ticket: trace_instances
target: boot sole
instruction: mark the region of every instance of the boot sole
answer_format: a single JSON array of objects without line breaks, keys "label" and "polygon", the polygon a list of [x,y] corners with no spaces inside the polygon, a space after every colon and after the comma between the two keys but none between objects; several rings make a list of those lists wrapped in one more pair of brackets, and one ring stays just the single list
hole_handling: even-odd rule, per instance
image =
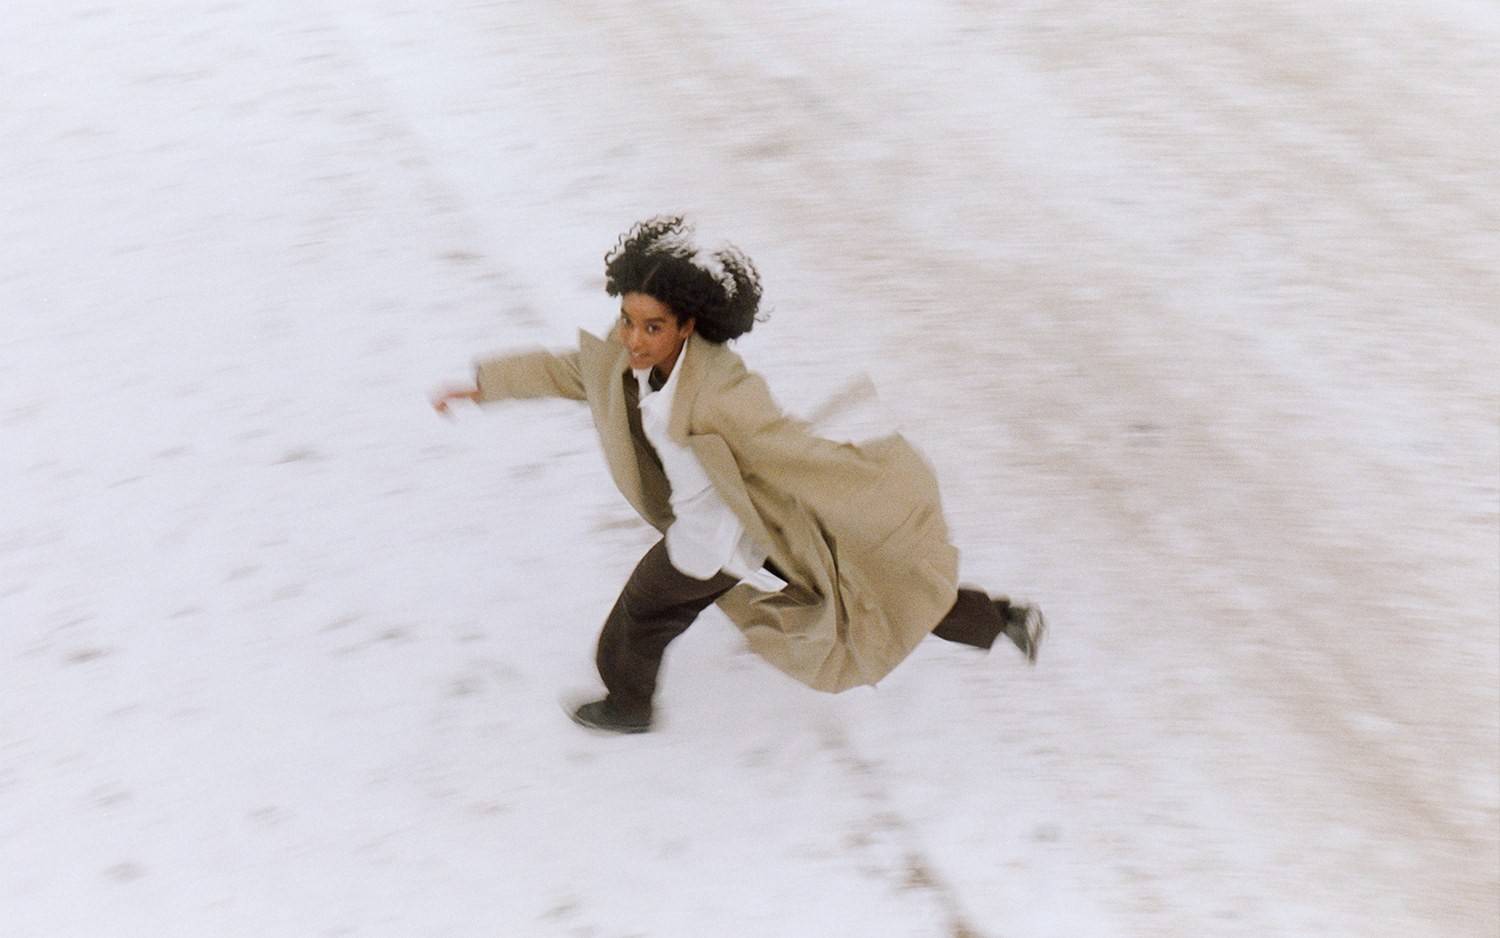
[{"label": "boot sole", "polygon": [[1037,660],[1040,646],[1047,632],[1047,623],[1044,615],[1038,607],[1033,606],[1029,609],[1023,625],[1028,645],[1026,652],[1028,664],[1034,666]]},{"label": "boot sole", "polygon": [[570,706],[564,703],[563,710],[574,724],[599,734],[618,735],[632,735],[650,732],[652,728],[651,724],[623,724],[603,723],[590,720],[580,715],[576,707]]}]

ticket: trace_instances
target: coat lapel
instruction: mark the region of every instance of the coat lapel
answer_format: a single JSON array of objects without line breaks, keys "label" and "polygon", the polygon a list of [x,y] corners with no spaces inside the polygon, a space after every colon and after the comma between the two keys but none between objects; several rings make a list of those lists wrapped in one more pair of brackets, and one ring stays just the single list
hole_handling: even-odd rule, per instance
[{"label": "coat lapel", "polygon": [[768,550],[774,548],[776,542],[772,540],[745,487],[739,467],[728,445],[722,437],[716,434],[696,434],[688,437],[688,444],[708,475],[715,490],[739,520],[752,541]]},{"label": "coat lapel", "polygon": [[[664,531],[672,519],[665,482],[659,470],[644,472],[629,427],[628,407],[622,377],[628,369],[628,352],[619,343],[601,339],[583,330],[579,330],[580,368],[611,476],[624,497],[648,523]],[[744,526],[753,541],[769,548],[774,544],[747,491],[737,461],[723,437],[713,433],[691,434],[693,408],[701,394],[712,394],[715,381],[723,378],[726,361],[722,347],[690,338],[691,348],[682,357],[667,434],[676,442],[690,447],[705,469],[717,491]]]},{"label": "coat lapel", "polygon": [[690,337],[690,349],[686,351],[680,365],[683,369],[678,379],[668,431],[672,439],[691,448],[709,476],[716,491],[738,518],[753,541],[769,549],[773,543],[747,492],[740,469],[729,446],[720,435],[712,433],[691,433],[693,410],[700,395],[712,395],[716,382],[723,380],[726,361],[724,347]]},{"label": "coat lapel", "polygon": [[669,437],[681,445],[688,445],[690,418],[694,403],[702,385],[706,367],[712,367],[714,347],[709,343],[690,336],[677,365],[681,370],[677,378],[668,430]]},{"label": "coat lapel", "polygon": [[646,521],[659,529],[665,529],[671,519],[665,492],[648,492],[631,433],[622,378],[627,369],[628,351],[617,343],[600,339],[585,331],[579,330],[580,369],[608,468],[620,492]]}]

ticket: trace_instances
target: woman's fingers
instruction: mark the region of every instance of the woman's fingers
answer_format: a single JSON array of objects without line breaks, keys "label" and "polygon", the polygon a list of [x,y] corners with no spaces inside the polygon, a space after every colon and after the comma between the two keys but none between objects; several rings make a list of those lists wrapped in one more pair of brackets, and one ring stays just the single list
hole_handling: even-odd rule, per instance
[{"label": "woman's fingers", "polygon": [[478,393],[476,389],[452,389],[441,392],[430,400],[435,411],[444,416],[452,416],[451,403],[457,400],[477,401]]}]

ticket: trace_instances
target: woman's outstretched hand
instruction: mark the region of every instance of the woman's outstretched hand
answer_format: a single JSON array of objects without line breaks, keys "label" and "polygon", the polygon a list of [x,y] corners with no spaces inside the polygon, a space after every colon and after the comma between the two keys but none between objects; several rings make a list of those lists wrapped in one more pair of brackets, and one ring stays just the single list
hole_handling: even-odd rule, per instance
[{"label": "woman's outstretched hand", "polygon": [[477,403],[479,395],[478,389],[474,387],[461,388],[457,387],[450,387],[436,392],[431,399],[432,406],[437,413],[446,417],[452,417],[451,404],[456,401],[463,400]]}]

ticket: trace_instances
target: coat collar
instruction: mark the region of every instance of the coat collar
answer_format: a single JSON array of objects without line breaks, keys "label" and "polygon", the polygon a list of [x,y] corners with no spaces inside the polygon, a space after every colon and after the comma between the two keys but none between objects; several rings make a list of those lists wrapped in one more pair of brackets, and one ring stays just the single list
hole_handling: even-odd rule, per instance
[{"label": "coat collar", "polygon": [[[642,468],[629,425],[626,380],[635,381],[628,366],[628,350],[611,335],[603,339],[580,330],[580,371],[611,474],[623,495],[649,523],[664,531],[670,523],[669,488],[664,474]],[[720,494],[758,544],[774,544],[746,490],[735,459],[724,439],[715,432],[689,433],[695,402],[700,393],[712,393],[715,381],[721,381],[735,363],[734,352],[705,340],[689,340],[693,347],[680,362],[668,434],[675,442],[691,447]]]},{"label": "coat collar", "polygon": [[702,359],[711,347],[706,341],[698,340],[696,336],[689,336],[674,371],[674,376],[677,380],[668,432],[669,437],[679,444],[687,445],[689,418],[697,395],[702,385]]},{"label": "coat collar", "polygon": [[[620,383],[619,375],[628,370],[628,352],[614,337],[612,332],[602,339],[580,328],[579,335],[580,362],[582,377],[591,400],[605,400],[612,396],[609,392]],[[607,392],[597,395],[592,392]]]},{"label": "coat collar", "polygon": [[[718,348],[712,343],[690,336],[681,356],[674,370],[676,382],[668,434],[676,442],[687,446],[694,403],[704,383],[706,369],[710,368]],[[586,384],[601,393],[596,399],[608,400],[617,396],[623,376],[630,374],[628,350],[618,341],[612,329],[603,339],[583,330],[579,331],[579,345]]]},{"label": "coat collar", "polygon": [[628,369],[628,351],[612,338],[602,339],[580,329],[579,336],[580,372],[610,473],[622,494],[648,522],[663,530],[670,519],[666,490],[656,491],[648,484],[636,456],[628,418],[628,406],[622,377]]}]

